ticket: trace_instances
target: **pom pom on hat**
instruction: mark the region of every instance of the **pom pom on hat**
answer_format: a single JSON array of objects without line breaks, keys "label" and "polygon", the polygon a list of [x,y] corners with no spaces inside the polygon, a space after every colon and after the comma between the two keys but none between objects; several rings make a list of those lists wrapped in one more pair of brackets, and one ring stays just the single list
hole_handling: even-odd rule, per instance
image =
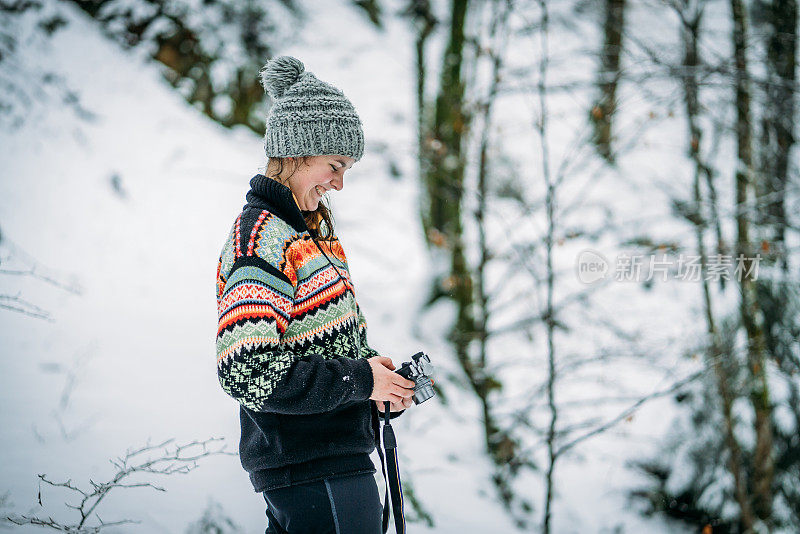
[{"label": "pom pom on hat", "polygon": [[290,56],[279,56],[268,61],[260,72],[261,82],[265,90],[273,100],[281,97],[290,86],[297,82],[300,76],[305,70],[304,64],[299,60]]}]

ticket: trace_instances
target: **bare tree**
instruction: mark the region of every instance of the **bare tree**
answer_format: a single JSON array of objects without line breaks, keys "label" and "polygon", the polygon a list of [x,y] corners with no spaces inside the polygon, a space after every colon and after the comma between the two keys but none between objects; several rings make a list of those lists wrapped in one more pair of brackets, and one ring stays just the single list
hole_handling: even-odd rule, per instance
[{"label": "bare tree", "polygon": [[[82,289],[76,280],[65,281],[61,275],[53,273],[28,254],[20,247],[12,242],[0,229],[0,277],[25,277],[37,280],[63,291],[76,295],[82,294]],[[46,309],[34,303],[30,302],[18,292],[16,294],[0,293],[0,308],[26,315],[30,317],[52,321],[52,316]]]},{"label": "bare tree", "polygon": [[[75,411],[72,404],[73,395],[75,390],[81,381],[81,376],[85,365],[92,358],[94,347],[90,346],[84,351],[77,354],[69,366],[63,365],[58,362],[47,362],[40,365],[41,372],[64,375],[64,382],[58,402],[51,412],[51,416],[55,421],[62,439],[67,442],[73,441],[83,432],[92,426],[96,418],[96,414],[85,418],[76,424],[70,420],[75,417]],[[46,433],[42,432],[36,424],[32,422],[31,426],[35,437],[41,444],[47,440]]]},{"label": "bare tree", "polygon": [[469,366],[476,371],[469,374],[470,384],[481,405],[486,451],[495,464],[496,471],[493,479],[503,503],[518,525],[525,528],[532,505],[515,491],[511,482],[522,467],[533,467],[531,459],[522,454],[520,445],[510,429],[502,426],[494,414],[495,395],[502,385],[493,372],[489,356],[488,342],[492,333],[489,329],[492,299],[487,280],[487,271],[492,257],[492,248],[487,237],[487,219],[491,198],[490,185],[489,153],[492,127],[492,112],[501,82],[505,56],[509,39],[509,17],[514,9],[510,0],[498,0],[489,4],[490,20],[485,44],[478,42],[479,58],[484,55],[490,64],[490,79],[487,94],[474,106],[479,112],[476,118],[480,121],[476,194],[474,218],[478,234],[477,244],[479,259],[474,269],[476,310],[475,327],[478,349],[477,360]]},{"label": "bare tree", "polygon": [[[684,50],[683,58],[684,74],[682,79],[688,131],[689,154],[694,163],[693,202],[691,209],[678,209],[695,229],[696,248],[701,260],[701,287],[709,345],[705,352],[708,366],[714,370],[724,425],[725,441],[728,451],[728,468],[734,480],[734,494],[740,509],[742,523],[750,530],[753,525],[753,516],[748,495],[746,474],[743,467],[741,447],[735,433],[735,423],[732,411],[734,396],[730,382],[732,373],[728,368],[732,365],[736,368],[736,356],[723,351],[714,310],[712,291],[707,275],[708,257],[705,242],[705,235],[709,226],[720,227],[715,208],[716,204],[713,170],[701,154],[701,144],[703,133],[699,123],[700,115],[698,69],[700,65],[698,46],[705,3],[701,1],[686,1],[672,4],[681,24],[680,29]],[[707,184],[708,198],[703,193],[703,183]],[[705,209],[710,205],[713,209]]]},{"label": "bare tree", "polygon": [[[701,349],[715,374],[713,402],[691,407],[692,413],[699,416],[701,411],[719,410],[719,418],[710,417],[690,432],[721,430],[718,442],[707,441],[719,458],[695,458],[692,463],[695,469],[725,466],[733,482],[730,495],[725,488],[721,495],[728,511],[733,501],[738,509],[738,517],[723,519],[749,533],[797,524],[796,504],[795,479],[785,483],[788,472],[796,472],[797,452],[789,435],[797,434],[790,423],[778,424],[774,415],[777,408],[787,408],[790,414],[797,413],[791,400],[793,387],[781,385],[779,372],[787,373],[786,385],[796,382],[790,376],[797,373],[796,340],[796,282],[786,269],[792,251],[786,247],[785,233],[793,228],[786,205],[794,198],[789,153],[792,147],[791,126],[794,121],[795,66],[797,10],[794,2],[728,2],[732,26],[733,56],[715,55],[711,46],[705,58],[701,58],[701,25],[704,9],[717,7],[713,2],[678,0],[668,2],[680,21],[684,50],[682,65],[670,65],[654,50],[646,51],[654,67],[681,82],[687,125],[687,151],[694,168],[691,200],[674,199],[674,211],[692,225],[704,274],[712,254],[707,237],[714,237],[718,255],[727,252],[721,226],[735,227],[735,252],[743,274],[732,288],[739,305],[735,315],[727,314],[721,302],[730,298],[722,278],[717,295],[703,274],[702,291],[707,340]],[[708,505],[708,498],[702,498],[705,481],[698,479],[684,485],[680,491],[665,490],[661,495],[681,500],[686,512],[667,508],[669,514],[691,522],[707,513],[718,519],[723,505]],[[729,208],[719,211],[718,173],[711,162],[719,146],[719,138],[733,130],[737,161],[731,180],[722,183],[731,190]],[[732,103],[735,114],[733,125],[727,119],[725,105],[718,110],[700,103],[699,93],[703,87],[727,105]],[[747,59],[762,47],[762,38],[767,76],[752,76]],[[714,124],[714,142],[704,150],[702,123]],[[762,135],[760,141],[753,133],[758,110],[762,110]],[[751,12],[762,26],[751,33],[748,18]],[[737,422],[734,406],[749,406],[753,411],[738,412],[745,415]],[[737,331],[746,341],[743,351],[737,346]],[[762,258],[761,277],[756,277],[758,260]],[[757,165],[754,153],[762,157]],[[733,95],[726,95],[732,85]]]},{"label": "bare tree", "polygon": [[[548,38],[551,31],[550,4],[538,2],[539,17],[520,29],[520,34],[534,35],[541,41],[536,56],[539,69],[534,97],[538,98],[534,123],[537,145],[534,152],[541,163],[542,197],[529,202],[518,192],[488,186],[490,179],[498,180],[504,169],[490,171],[499,158],[489,159],[489,121],[493,102],[501,93],[497,77],[502,62],[501,47],[487,44],[492,65],[488,96],[476,105],[483,126],[481,130],[475,218],[478,234],[479,259],[475,268],[476,294],[476,330],[479,342],[478,365],[488,384],[484,413],[492,414],[500,406],[519,402],[501,394],[502,381],[494,374],[505,366],[519,366],[521,362],[491,362],[487,340],[511,333],[527,334],[532,342],[534,329],[544,331],[544,380],[519,397],[524,400],[510,417],[484,417],[484,421],[497,420],[497,429],[485,425],[485,430],[505,440],[495,440],[497,453],[505,454],[506,462],[513,466],[532,466],[535,455],[542,452],[546,459],[538,468],[542,471],[544,491],[541,532],[552,531],[552,512],[557,483],[556,471],[560,461],[581,444],[631,419],[636,411],[650,400],[673,394],[705,375],[705,369],[674,381],[662,390],[623,397],[617,396],[589,400],[581,406],[598,406],[603,403],[626,404],[617,413],[603,418],[597,413],[577,421],[569,409],[580,404],[558,396],[558,387],[585,366],[610,362],[614,356],[608,354],[576,355],[562,349],[558,336],[571,330],[569,309],[589,307],[591,294],[602,289],[602,285],[583,288],[564,297],[556,297],[558,286],[563,284],[564,271],[556,260],[556,249],[570,239],[595,236],[599,233],[568,224],[569,218],[586,199],[581,195],[560,196],[563,188],[574,185],[568,179],[584,167],[591,154],[591,122],[578,131],[565,158],[553,164],[548,138],[551,134],[548,71],[551,57]],[[487,220],[493,211],[509,211],[492,207],[498,195],[514,200],[521,212],[500,234],[508,237],[507,250],[501,250],[486,237],[488,227],[497,222]],[[531,301],[537,288],[544,295],[532,315],[489,327],[493,310],[500,310],[511,301],[522,302]],[[545,222],[541,235],[515,242],[511,241],[516,229],[528,223],[528,217]],[[491,287],[485,282],[488,265],[507,263],[509,274]],[[604,322],[591,319],[632,344],[631,336],[611,321]],[[519,278],[510,273],[523,273],[536,288],[530,293],[522,290]],[[528,190],[532,189],[525,176],[512,174],[508,181]],[[534,412],[546,412],[544,425],[536,423]],[[620,155],[635,148],[635,143],[621,146]],[[504,485],[511,496],[511,477]],[[640,357],[645,352],[634,349],[630,352]],[[526,502],[524,497],[517,495],[515,500]]]},{"label": "bare tree", "polygon": [[80,533],[96,533],[107,527],[139,522],[127,519],[109,522],[102,520],[98,513],[98,508],[108,494],[116,488],[133,488],[148,487],[165,493],[166,489],[151,482],[128,482],[139,474],[160,475],[186,474],[198,467],[197,460],[214,455],[237,455],[226,451],[224,446],[218,447],[223,438],[210,438],[203,441],[195,441],[181,445],[175,444],[173,438],[156,445],[148,444],[140,448],[127,450],[124,455],[110,461],[117,472],[106,482],[96,482],[90,479],[88,486],[78,487],[70,479],[64,482],[55,482],[48,479],[46,474],[37,475],[39,479],[38,505],[43,506],[41,484],[68,490],[72,496],[78,499],[77,504],[64,503],[66,507],[74,511],[77,516],[71,523],[65,523],[45,515],[10,515],[5,518],[7,522],[18,525],[35,525],[65,532]]}]

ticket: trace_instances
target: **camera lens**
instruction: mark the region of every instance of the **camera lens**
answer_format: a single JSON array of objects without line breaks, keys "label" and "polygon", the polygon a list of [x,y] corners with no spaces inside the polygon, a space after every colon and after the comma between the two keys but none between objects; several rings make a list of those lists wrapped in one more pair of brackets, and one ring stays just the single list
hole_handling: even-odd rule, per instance
[{"label": "camera lens", "polygon": [[416,404],[420,404],[434,396],[435,392],[431,384],[430,379],[425,379],[426,384],[422,385],[418,385],[415,389],[415,393],[413,399]]}]

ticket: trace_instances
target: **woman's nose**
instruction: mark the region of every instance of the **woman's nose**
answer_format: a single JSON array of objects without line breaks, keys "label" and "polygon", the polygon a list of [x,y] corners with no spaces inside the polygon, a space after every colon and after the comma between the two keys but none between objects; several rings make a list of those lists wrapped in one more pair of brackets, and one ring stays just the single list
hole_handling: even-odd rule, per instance
[{"label": "woman's nose", "polygon": [[336,190],[339,191],[343,188],[343,177],[338,177],[330,181],[331,186]]}]

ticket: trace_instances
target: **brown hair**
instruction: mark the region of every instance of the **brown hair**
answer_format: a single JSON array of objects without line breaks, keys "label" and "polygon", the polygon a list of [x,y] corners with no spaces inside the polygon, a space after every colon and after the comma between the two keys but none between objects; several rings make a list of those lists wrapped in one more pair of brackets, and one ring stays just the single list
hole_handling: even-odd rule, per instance
[{"label": "brown hair", "polygon": [[[330,208],[321,201],[320,201],[316,210],[310,211],[305,211],[301,210],[307,226],[312,232],[312,238],[315,240],[329,241],[333,240],[333,220]],[[288,187],[288,180],[296,171],[299,166],[298,160],[301,159],[303,164],[307,165],[310,156],[302,156],[294,158],[295,165],[290,174],[282,181],[280,177],[284,169],[284,161],[288,161],[288,158],[276,157],[270,157],[266,169],[265,174],[267,177],[277,181]],[[324,231],[321,231],[321,224],[323,220],[325,223]],[[274,173],[270,173],[270,169],[273,169]]]}]

